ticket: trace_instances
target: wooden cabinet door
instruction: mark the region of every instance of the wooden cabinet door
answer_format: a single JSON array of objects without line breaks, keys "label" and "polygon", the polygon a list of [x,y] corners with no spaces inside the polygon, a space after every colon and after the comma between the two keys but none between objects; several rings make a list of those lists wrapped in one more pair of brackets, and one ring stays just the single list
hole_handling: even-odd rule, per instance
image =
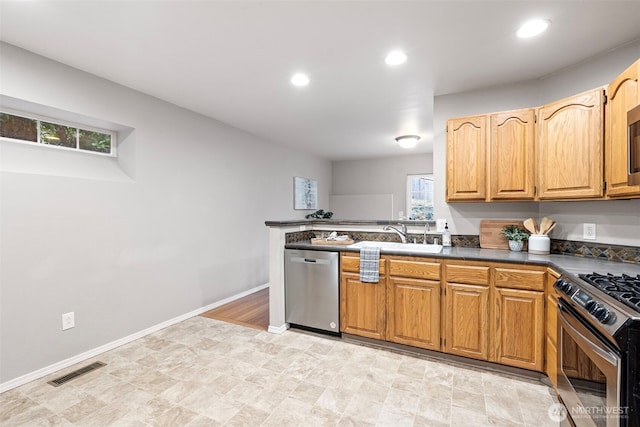
[{"label": "wooden cabinet door", "polygon": [[543,106],[539,109],[538,120],[538,142],[537,146],[538,158],[538,199],[566,199],[603,197],[603,90],[596,89]]},{"label": "wooden cabinet door", "polygon": [[558,367],[557,344],[557,302],[558,294],[553,286],[555,282],[561,275],[552,269],[547,269],[546,286],[546,346],[545,369],[546,373],[554,387],[557,389],[557,375]]},{"label": "wooden cabinet door", "polygon": [[557,353],[556,344],[549,339],[546,339],[546,373],[555,389],[557,390],[558,386],[557,380],[558,376]]},{"label": "wooden cabinet door", "polygon": [[607,186],[607,197],[624,197],[640,195],[640,186],[629,186],[627,182],[628,176],[628,135],[627,112],[640,103],[640,86],[639,82],[640,72],[640,59],[609,84],[607,91],[606,119],[605,140],[605,170]]},{"label": "wooden cabinet door", "polygon": [[446,201],[480,201],[486,199],[486,155],[487,133],[487,115],[451,119],[447,121],[447,152]]},{"label": "wooden cabinet door", "polygon": [[544,366],[544,343],[545,339],[544,308],[544,302],[545,296],[544,292],[501,288],[495,288],[494,297],[494,328],[495,333],[493,341],[495,354],[494,361],[499,363],[538,371],[542,371]]},{"label": "wooden cabinet door", "polygon": [[341,318],[341,332],[358,335],[371,338],[385,340],[385,279],[381,275],[379,283],[367,283],[361,282],[358,274],[348,273],[343,273],[341,277],[341,296],[340,300]]},{"label": "wooden cabinet door", "polygon": [[450,283],[445,284],[445,309],[444,352],[484,360],[488,360],[489,314],[489,287],[485,286]]},{"label": "wooden cabinet door", "polygon": [[495,113],[490,116],[490,200],[533,200],[535,195],[535,109],[525,109],[505,112]]},{"label": "wooden cabinet door", "polygon": [[389,277],[387,281],[387,339],[391,341],[433,350],[440,350],[440,281],[414,279],[410,278]]}]

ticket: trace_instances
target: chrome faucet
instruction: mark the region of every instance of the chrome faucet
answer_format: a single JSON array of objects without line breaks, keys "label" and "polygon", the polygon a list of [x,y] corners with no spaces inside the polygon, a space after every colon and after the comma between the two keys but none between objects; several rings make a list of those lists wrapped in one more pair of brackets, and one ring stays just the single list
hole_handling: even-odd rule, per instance
[{"label": "chrome faucet", "polygon": [[427,244],[427,232],[430,232],[430,226],[428,222],[426,222],[425,225],[423,237],[423,244]]},{"label": "chrome faucet", "polygon": [[402,231],[401,231],[394,227],[390,225],[387,225],[383,227],[383,231],[393,230],[395,232],[399,235],[402,243],[405,244],[407,243],[406,236],[407,238],[407,228],[405,224],[401,223],[397,224],[400,225],[402,229]]}]

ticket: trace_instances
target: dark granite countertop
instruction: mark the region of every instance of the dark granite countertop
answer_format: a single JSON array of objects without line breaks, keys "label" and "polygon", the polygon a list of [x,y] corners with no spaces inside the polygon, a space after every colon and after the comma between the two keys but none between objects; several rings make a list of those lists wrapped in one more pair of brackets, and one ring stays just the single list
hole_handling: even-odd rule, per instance
[{"label": "dark granite countertop", "polygon": [[423,226],[427,223],[434,226],[435,221],[417,220],[351,220],[329,219],[300,219],[298,220],[272,221],[265,221],[265,225],[271,227],[282,227],[300,225],[392,225],[402,223],[408,225]]},{"label": "dark granite countertop", "polygon": [[[550,266],[562,273],[573,275],[595,272],[603,273],[636,275],[640,274],[640,264],[623,263],[568,255],[537,255],[526,252],[515,252],[504,250],[456,247],[449,248],[443,248],[442,252],[438,254],[413,253],[404,251],[382,250],[381,254],[430,257],[428,258],[437,258],[495,262],[506,262],[522,264],[533,264]],[[337,245],[312,245],[309,240],[287,244],[284,248],[291,249],[315,250],[340,252],[343,251],[356,252],[360,250]]]}]

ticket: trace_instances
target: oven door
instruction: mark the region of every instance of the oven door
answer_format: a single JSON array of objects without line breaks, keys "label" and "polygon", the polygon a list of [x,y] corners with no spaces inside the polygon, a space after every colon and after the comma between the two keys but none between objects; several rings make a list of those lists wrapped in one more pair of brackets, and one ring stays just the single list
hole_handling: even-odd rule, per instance
[{"label": "oven door", "polygon": [[586,327],[583,319],[567,304],[560,300],[558,304],[558,392],[568,411],[568,415],[577,427],[619,427],[627,425],[623,422],[625,414],[620,414],[621,372],[621,356],[594,333]]}]

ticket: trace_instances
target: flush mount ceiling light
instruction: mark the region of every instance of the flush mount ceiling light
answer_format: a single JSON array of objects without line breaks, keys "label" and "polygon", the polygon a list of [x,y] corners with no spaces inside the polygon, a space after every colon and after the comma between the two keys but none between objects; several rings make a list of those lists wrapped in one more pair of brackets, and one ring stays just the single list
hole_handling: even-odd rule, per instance
[{"label": "flush mount ceiling light", "polygon": [[399,65],[405,62],[406,62],[407,58],[406,54],[404,52],[396,50],[391,52],[387,55],[385,59],[385,63],[392,66]]},{"label": "flush mount ceiling light", "polygon": [[290,80],[293,85],[298,86],[304,86],[308,85],[310,81],[307,75],[306,75],[302,73],[297,73]]},{"label": "flush mount ceiling light", "polygon": [[516,33],[519,38],[530,38],[540,34],[546,30],[550,26],[551,21],[543,19],[536,19],[525,22]]},{"label": "flush mount ceiling light", "polygon": [[395,139],[402,148],[412,148],[416,146],[418,141],[421,137],[417,135],[404,135],[402,136],[396,137]]}]

